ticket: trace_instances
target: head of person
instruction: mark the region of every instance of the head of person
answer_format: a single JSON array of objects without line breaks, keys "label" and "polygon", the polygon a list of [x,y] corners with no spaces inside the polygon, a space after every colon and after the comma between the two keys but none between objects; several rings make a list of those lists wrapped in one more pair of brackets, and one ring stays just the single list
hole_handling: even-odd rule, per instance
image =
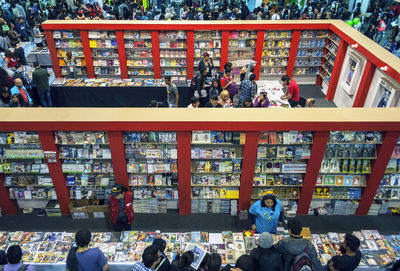
[{"label": "head of person", "polygon": [[19,63],[18,63],[15,65],[15,69],[19,70],[17,69],[21,69],[24,67]]},{"label": "head of person", "polygon": [[193,251],[187,251],[182,254],[180,264],[180,268],[184,268],[190,266],[194,260],[194,255]]},{"label": "head of person", "polygon": [[3,87],[2,87],[0,91],[1,97],[2,98],[6,99],[10,97],[11,94],[9,90],[7,89],[9,88]]},{"label": "head of person", "polygon": [[329,270],[332,271],[337,271],[346,270],[347,265],[346,262],[343,257],[338,256],[340,255],[334,255],[329,263]]},{"label": "head of person", "polygon": [[200,70],[200,73],[203,77],[207,75],[208,71],[206,68],[204,68]]},{"label": "head of person", "polygon": [[261,91],[263,92],[260,92],[259,96],[259,100],[263,100],[262,101],[266,100],[267,96],[267,93],[265,91]]},{"label": "head of person", "polygon": [[194,108],[198,108],[200,104],[199,98],[195,97],[192,97],[191,99],[191,103]]},{"label": "head of person", "polygon": [[233,65],[231,62],[226,62],[224,66],[224,70],[225,70],[229,68],[231,69]]},{"label": "head of person", "polygon": [[159,251],[158,247],[154,245],[150,245],[149,247],[145,248],[142,255],[142,259],[144,266],[148,268],[155,269],[155,268],[160,261],[161,257],[160,259]]},{"label": "head of person", "polygon": [[290,219],[287,224],[289,233],[292,236],[299,236],[302,230],[302,226],[301,222],[296,219]]},{"label": "head of person", "polygon": [[210,59],[209,53],[205,52],[204,54],[203,52],[203,58],[206,62],[207,61]]},{"label": "head of person", "polygon": [[156,238],[155,240],[154,238],[153,245],[157,247],[159,251],[164,252],[166,245],[166,241],[161,238]]},{"label": "head of person", "polygon": [[232,68],[228,68],[226,69],[225,70],[225,75],[227,76],[231,76],[232,74]]},{"label": "head of person", "polygon": [[346,250],[350,250],[350,251],[354,252],[358,250],[360,245],[360,240],[355,236],[350,234],[346,234],[342,245]]},{"label": "head of person", "polygon": [[245,99],[243,104],[244,106],[244,107],[248,108],[253,107],[253,103],[251,97],[250,99],[249,97]]},{"label": "head of person", "polygon": [[21,24],[24,22],[24,19],[21,17],[18,18],[18,23]]},{"label": "head of person", "polygon": [[263,232],[260,236],[258,240],[258,244],[261,248],[266,249],[267,249],[273,246],[274,245],[274,241],[272,236],[271,234],[267,232]]},{"label": "head of person", "polygon": [[214,88],[218,88],[219,87],[219,83],[217,79],[215,79],[212,81],[212,85]]},{"label": "head of person", "polygon": [[34,62],[33,64],[34,68],[39,68],[40,66],[41,65],[37,62]]},{"label": "head of person", "polygon": [[13,95],[12,98],[13,103],[17,104],[21,104],[19,105],[23,104],[23,99],[21,94],[19,93],[17,93]]},{"label": "head of person", "polygon": [[171,80],[171,76],[165,76],[164,80],[167,85],[171,85],[172,84]]},{"label": "head of person", "polygon": [[112,187],[111,194],[111,195],[117,199],[120,199],[124,198],[125,193],[127,190],[128,189],[121,184],[116,184]]},{"label": "head of person", "polygon": [[235,266],[235,268],[230,269],[233,271],[253,271],[255,266],[254,265],[254,261],[252,257],[250,255],[244,254],[245,255],[241,255],[236,261]]},{"label": "head of person", "polygon": [[9,49],[5,51],[5,56],[10,58],[14,58],[14,53]]},{"label": "head of person", "polygon": [[21,262],[22,256],[22,250],[20,246],[18,245],[12,245],[14,246],[10,246],[7,250],[7,260],[9,264],[17,264]]},{"label": "head of person", "polygon": [[158,102],[157,100],[151,100],[149,106],[150,107],[159,107]]},{"label": "head of person", "polygon": [[229,99],[229,92],[227,90],[223,90],[220,94],[221,100],[226,101]]},{"label": "head of person", "polygon": [[75,236],[75,242],[77,246],[83,248],[88,246],[91,240],[91,233],[90,231],[86,229],[82,229],[77,232]]},{"label": "head of person", "polygon": [[21,88],[23,85],[23,83],[21,79],[20,78],[16,78],[15,81],[15,85],[19,88]]},{"label": "head of person", "polygon": [[207,262],[207,270],[210,271],[219,271],[221,270],[222,262],[221,256],[217,253],[213,253],[209,255]]},{"label": "head of person", "polygon": [[281,80],[284,85],[288,85],[291,81],[290,77],[287,75],[285,75],[281,77]]},{"label": "head of person", "polygon": [[218,101],[218,97],[214,95],[213,94],[210,98],[210,101],[211,105],[215,107],[216,105],[217,107]]},{"label": "head of person", "polygon": [[315,107],[315,98],[308,98],[306,101],[306,106],[309,107]]},{"label": "head of person", "polygon": [[270,208],[274,210],[277,204],[276,196],[272,194],[267,194],[265,195],[264,195],[261,201],[261,205],[262,207],[266,207]]},{"label": "head of person", "polygon": [[305,12],[302,14],[302,18],[305,19],[307,18],[307,14]]},{"label": "head of person", "polygon": [[251,81],[255,81],[256,77],[257,76],[253,73],[249,76],[249,80]]}]

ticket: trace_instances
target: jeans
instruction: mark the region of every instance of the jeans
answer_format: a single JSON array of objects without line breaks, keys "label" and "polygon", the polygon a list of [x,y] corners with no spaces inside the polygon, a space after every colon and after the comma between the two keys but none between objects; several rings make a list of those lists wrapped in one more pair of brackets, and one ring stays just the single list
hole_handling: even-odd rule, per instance
[{"label": "jeans", "polygon": [[39,92],[39,96],[41,103],[43,107],[52,107],[52,103],[51,99],[50,92],[49,90],[44,90],[46,91],[41,91]]},{"label": "jeans", "polygon": [[111,224],[113,225],[113,230],[116,231],[120,232],[123,231],[130,231],[131,229],[131,225],[126,217],[123,217],[118,219],[115,224]]},{"label": "jeans", "polygon": [[288,101],[291,107],[298,107],[296,106],[300,104],[299,101],[294,101],[290,99]]},{"label": "jeans", "polygon": [[378,31],[375,37],[375,41],[378,43],[379,43],[384,35],[384,31]]}]

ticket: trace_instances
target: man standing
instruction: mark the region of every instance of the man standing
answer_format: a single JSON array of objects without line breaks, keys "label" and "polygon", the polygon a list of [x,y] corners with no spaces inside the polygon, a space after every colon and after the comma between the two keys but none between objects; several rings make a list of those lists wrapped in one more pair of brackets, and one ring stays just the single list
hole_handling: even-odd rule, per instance
[{"label": "man standing", "polygon": [[[360,262],[361,257],[361,253],[359,249],[360,244],[360,240],[355,236],[350,234],[346,234],[343,242],[341,247],[340,248],[342,255],[336,257],[340,257],[340,261],[344,263],[346,267],[345,271],[352,271],[356,269]],[[328,261],[328,267],[330,263]]]},{"label": "man standing", "polygon": [[14,87],[10,89],[11,95],[17,94],[21,94],[22,97],[24,101],[28,104],[32,104],[32,100],[23,84],[22,80],[20,78],[16,78],[15,81],[15,85]]},{"label": "man standing", "polygon": [[110,197],[108,201],[108,205],[110,206],[110,218],[113,225],[114,231],[129,231],[131,228],[131,224],[134,218],[134,214],[132,200],[132,196],[131,192],[129,192],[127,188],[120,184],[115,184],[112,189]]},{"label": "man standing", "polygon": [[296,107],[299,103],[299,88],[297,82],[293,79],[286,75],[284,75],[281,79],[282,82],[284,86],[287,86],[287,92],[280,98],[283,100],[287,99],[291,107]]},{"label": "man standing", "polygon": [[256,75],[255,74],[251,74],[249,79],[245,79],[241,84],[239,90],[240,88],[239,100],[239,104],[243,104],[245,100],[249,98],[252,100],[257,92],[257,85],[255,81],[256,77]]},{"label": "man standing", "polygon": [[40,67],[39,63],[35,62],[34,64],[35,70],[32,74],[33,82],[37,87],[37,90],[43,107],[52,107],[52,103],[50,94],[49,79],[50,75],[46,69]]},{"label": "man standing", "polygon": [[166,88],[167,94],[167,102],[170,108],[176,108],[178,107],[179,99],[179,94],[176,85],[172,83],[171,78],[170,76],[166,76],[165,79],[164,79],[167,86]]}]

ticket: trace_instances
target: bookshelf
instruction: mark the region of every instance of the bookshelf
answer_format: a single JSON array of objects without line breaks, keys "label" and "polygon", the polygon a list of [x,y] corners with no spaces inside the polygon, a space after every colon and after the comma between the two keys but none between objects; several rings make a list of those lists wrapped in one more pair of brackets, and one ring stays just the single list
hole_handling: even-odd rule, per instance
[{"label": "bookshelf", "polygon": [[307,30],[301,32],[300,39],[297,52],[295,65],[294,72],[294,76],[317,76],[320,68],[322,64],[323,50],[325,48],[328,35],[327,31],[323,30]]},{"label": "bookshelf", "polygon": [[222,31],[216,31],[194,31],[194,70],[198,72],[198,65],[202,59],[202,55],[207,52],[212,60],[215,69],[211,72],[213,77],[215,75],[215,71],[220,69],[221,63],[221,53],[222,35]]},{"label": "bookshelf", "polygon": [[145,78],[150,79],[154,78],[153,63],[152,40],[150,31],[125,31],[124,34],[126,54],[128,73],[129,78]]},{"label": "bookshelf", "polygon": [[80,31],[53,31],[53,37],[54,41],[59,65],[61,69],[62,76],[68,76],[69,72],[67,69],[67,65],[65,59],[67,52],[71,52],[73,58],[75,58],[76,66],[76,72],[77,76],[83,77],[87,77],[87,73],[86,62],[85,58],[81,39],[80,35]]},{"label": "bookshelf", "polygon": [[186,31],[160,31],[159,34],[160,61],[161,73],[161,78],[167,75],[171,76],[172,81],[178,84],[185,84],[187,76],[187,64],[186,60],[187,56],[187,50]]},{"label": "bookshelf", "polygon": [[70,200],[78,200],[87,199],[91,205],[104,205],[109,197],[112,187],[115,183],[113,168],[107,132],[101,131],[69,131],[67,132],[55,132],[55,143],[59,148],[59,158],[62,162],[62,171],[66,177],[66,184],[69,190]]},{"label": "bookshelf", "polygon": [[257,43],[257,31],[238,31],[229,31],[228,61],[233,64],[233,68],[232,72],[235,76],[240,74],[240,69],[250,63],[254,59],[256,43]]},{"label": "bookshelf", "polygon": [[335,34],[336,33],[331,32],[328,36],[326,46],[324,50],[324,53],[320,70],[319,75],[322,79],[324,85],[329,86],[330,81],[332,74],[335,61],[338,50],[339,49],[340,37]]},{"label": "bookshelf", "polygon": [[292,31],[274,31],[266,30],[265,35],[262,56],[260,74],[260,79],[266,79],[269,77],[273,76],[286,75],[286,68],[288,63],[290,47],[291,47]]},{"label": "bookshelf", "polygon": [[134,211],[137,213],[167,213],[167,207],[176,206],[178,198],[177,147],[177,136],[175,132],[144,131],[140,132],[126,131],[123,137],[125,148],[125,157],[127,160],[127,171],[129,174],[129,185],[132,191],[134,202]]},{"label": "bookshelf", "polygon": [[[17,200],[19,208],[26,208],[30,212],[35,208],[44,208],[50,200],[57,200],[57,196],[53,186],[53,182],[50,176],[48,166],[45,160],[43,149],[37,132],[14,131],[16,132],[0,132],[0,174],[4,174],[4,186],[9,192],[10,199]],[[55,212],[60,213],[59,207]]]},{"label": "bookshelf", "polygon": [[209,131],[192,131],[191,166],[191,213],[226,213],[237,214],[237,201],[239,197],[240,180],[243,154],[243,148],[240,144],[241,137],[241,133],[235,132]]},{"label": "bookshelf", "polygon": [[92,53],[94,72],[97,78],[121,77],[120,65],[117,47],[117,43],[115,31],[89,31],[89,45],[91,49]]}]

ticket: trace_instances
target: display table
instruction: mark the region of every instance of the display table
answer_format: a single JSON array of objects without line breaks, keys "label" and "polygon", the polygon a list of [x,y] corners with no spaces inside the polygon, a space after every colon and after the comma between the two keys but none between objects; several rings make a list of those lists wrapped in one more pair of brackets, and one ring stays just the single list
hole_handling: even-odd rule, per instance
[{"label": "display table", "polygon": [[257,91],[257,95],[259,95],[263,91],[267,93],[268,98],[270,102],[270,108],[286,107],[290,107],[288,100],[283,100],[279,98],[283,95],[284,95],[284,92],[282,84],[277,80],[272,81],[264,80],[259,80],[261,81],[256,81],[258,87]]},{"label": "display table", "polygon": [[[51,86],[51,93],[54,107],[147,107],[152,99],[162,101],[166,107],[167,105],[167,96],[165,87],[85,87],[77,87],[55,86]],[[188,87],[184,86],[178,86],[179,96],[179,107],[186,107],[190,102],[190,98],[192,94]]]}]

